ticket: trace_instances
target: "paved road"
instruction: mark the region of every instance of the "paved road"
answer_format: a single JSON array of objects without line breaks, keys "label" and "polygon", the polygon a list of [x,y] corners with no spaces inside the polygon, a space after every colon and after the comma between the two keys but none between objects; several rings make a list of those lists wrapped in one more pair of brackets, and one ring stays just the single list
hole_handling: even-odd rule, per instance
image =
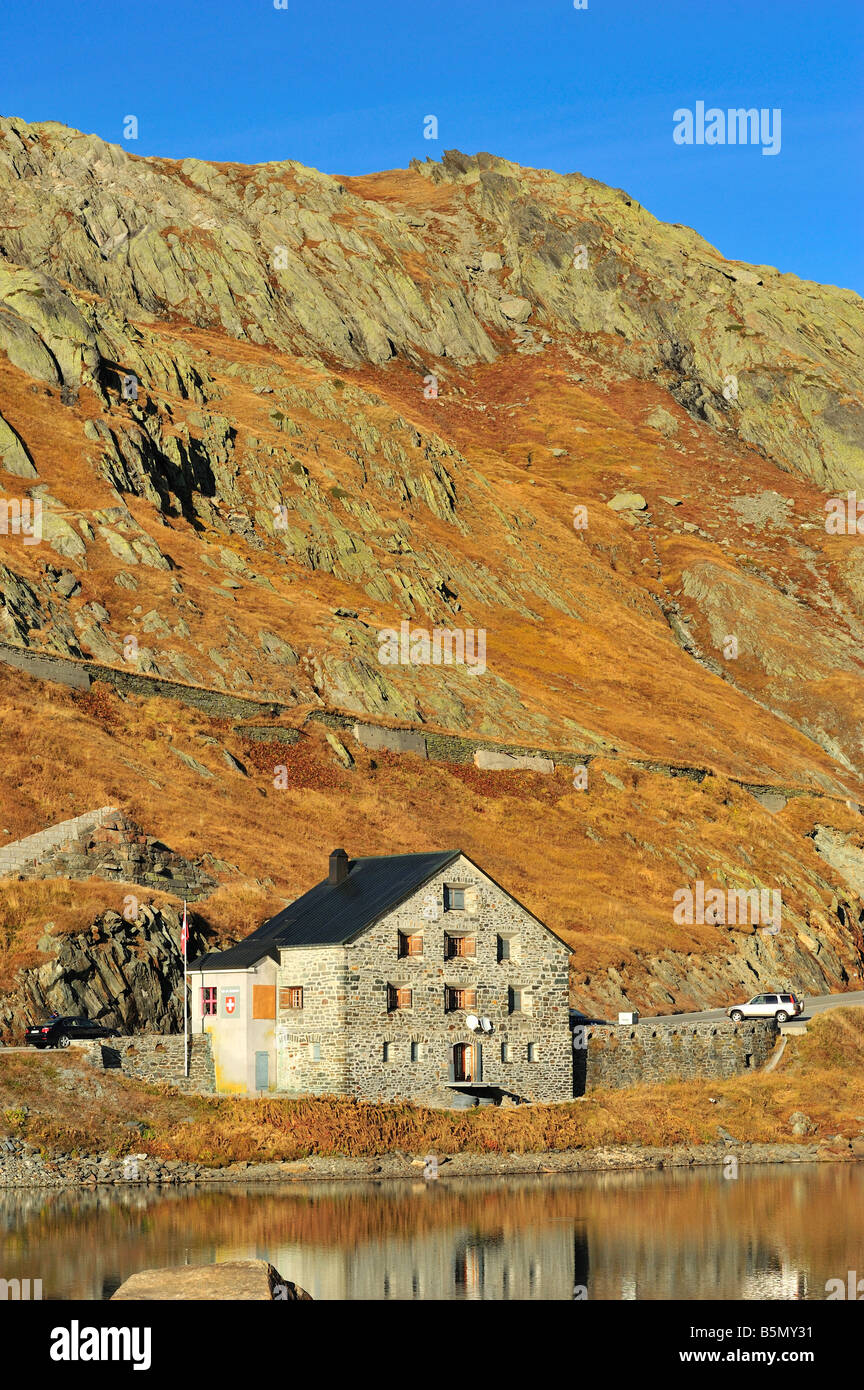
[{"label": "paved road", "polygon": [[[864,1006],[864,990],[848,993],[817,996],[804,996],[804,1013],[797,1018],[806,1022],[815,1015],[832,1008],[850,1006]],[[642,1023],[696,1022],[722,1019],[726,1017],[725,1008],[698,1012],[671,1014],[641,1018]],[[730,1004],[745,1001],[741,999],[729,1000]]]}]

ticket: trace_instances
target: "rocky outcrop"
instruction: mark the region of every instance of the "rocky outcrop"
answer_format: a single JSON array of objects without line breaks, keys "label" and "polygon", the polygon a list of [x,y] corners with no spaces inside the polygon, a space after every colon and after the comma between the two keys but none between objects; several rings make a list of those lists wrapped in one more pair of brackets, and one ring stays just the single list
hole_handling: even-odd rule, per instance
[{"label": "rocky outcrop", "polygon": [[94,877],[163,890],[192,901],[215,889],[216,883],[200,866],[172,852],[155,837],[146,834],[131,819],[115,808],[104,807],[53,826],[17,842],[9,842],[0,849],[0,877],[86,879]]},{"label": "rocky outcrop", "polygon": [[[41,965],[19,971],[14,988],[0,995],[0,1034],[7,1039],[19,1039],[27,1027],[51,1014],[84,1016],[122,1034],[138,1031],[177,1033],[183,1030],[183,958],[180,942],[182,908],[155,907],[132,900],[126,887],[126,901],[117,904],[131,915],[129,921],[118,911],[103,911],[86,930],[55,935],[47,930],[38,947],[47,958]],[[195,918],[190,916],[189,959],[205,949],[205,938]]]}]

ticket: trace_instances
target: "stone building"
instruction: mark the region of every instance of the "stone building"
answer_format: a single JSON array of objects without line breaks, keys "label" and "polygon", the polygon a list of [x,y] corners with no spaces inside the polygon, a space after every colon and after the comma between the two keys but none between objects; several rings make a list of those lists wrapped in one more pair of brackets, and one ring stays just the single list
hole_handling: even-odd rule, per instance
[{"label": "stone building", "polygon": [[278,1091],[289,1094],[340,1094],[371,1100],[455,1100],[456,1091],[492,1100],[558,1101],[573,1096],[573,1056],[568,1007],[568,946],[460,851],[349,859],[341,848],[330,855],[328,877],[233,948],[199,958],[191,967],[193,1030],[211,1033],[217,1089],[224,1091]]}]

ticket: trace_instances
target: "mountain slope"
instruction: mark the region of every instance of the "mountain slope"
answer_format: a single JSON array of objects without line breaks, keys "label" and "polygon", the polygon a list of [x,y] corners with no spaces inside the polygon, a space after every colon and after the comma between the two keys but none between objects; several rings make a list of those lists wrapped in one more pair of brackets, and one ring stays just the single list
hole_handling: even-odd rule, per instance
[{"label": "mountain slope", "polygon": [[[137,157],[63,126],[0,120],[0,414],[11,432],[1,477],[5,499],[42,504],[42,542],[0,535],[0,641],[286,706],[298,743],[127,693],[71,694],[0,666],[8,776],[0,816],[12,839],[94,805],[119,804],[182,852],[206,850],[288,894],[313,883],[332,843],[361,854],[459,843],[576,946],[574,989],[580,1002],[685,1007],[772,979],[839,988],[860,970],[864,562],[857,537],[825,531],[826,490],[852,488],[864,473],[861,372],[864,315],[857,295],[726,260],[688,228],[664,226],[620,191],[479,154],[360,178],[330,178],[291,162],[250,167]],[[368,754],[346,736],[353,767],[340,766],[321,726],[303,722],[315,710],[573,755],[551,778]],[[784,931],[675,924],[672,893],[699,878],[716,885],[783,889]],[[381,633],[402,623],[485,633],[485,667],[381,664]],[[772,812],[740,786],[773,789]],[[572,784],[579,758],[588,765],[587,788]],[[122,379],[134,374],[138,398],[123,399]]]}]

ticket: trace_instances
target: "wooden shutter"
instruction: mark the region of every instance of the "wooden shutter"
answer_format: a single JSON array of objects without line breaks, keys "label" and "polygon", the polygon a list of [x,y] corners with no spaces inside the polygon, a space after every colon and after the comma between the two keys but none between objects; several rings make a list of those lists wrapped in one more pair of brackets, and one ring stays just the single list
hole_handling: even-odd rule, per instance
[{"label": "wooden shutter", "polygon": [[275,1019],[276,1011],[276,987],[267,985],[253,985],[253,1019],[262,1019],[266,1020]]}]

